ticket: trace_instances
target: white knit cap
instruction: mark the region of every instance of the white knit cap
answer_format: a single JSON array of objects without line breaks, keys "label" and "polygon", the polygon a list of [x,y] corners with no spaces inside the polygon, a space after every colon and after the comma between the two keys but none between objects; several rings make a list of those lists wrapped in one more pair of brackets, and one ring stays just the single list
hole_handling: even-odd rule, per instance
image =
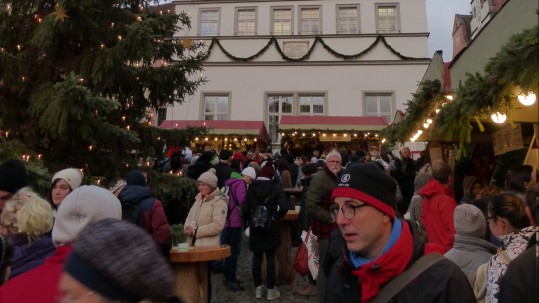
[{"label": "white knit cap", "polygon": [[81,171],[77,169],[72,168],[68,168],[58,172],[53,176],[52,181],[53,182],[58,179],[60,179],[64,180],[68,183],[71,188],[72,191],[81,186],[83,175]]},{"label": "white knit cap", "polygon": [[454,225],[456,234],[470,236],[479,238],[483,238],[485,236],[486,226],[486,220],[481,210],[477,207],[473,205],[469,204],[463,204],[456,207],[454,211]]},{"label": "white knit cap", "polygon": [[255,178],[256,180],[256,172],[254,168],[252,167],[246,167],[242,172],[241,174],[244,175],[248,176],[254,180]]},{"label": "white knit cap", "polygon": [[216,171],[214,168],[210,168],[208,171],[200,175],[200,177],[196,180],[199,182],[205,183],[206,184],[210,187],[213,188],[217,188],[217,185],[218,179],[216,175]]},{"label": "white knit cap", "polygon": [[106,218],[111,218],[122,219],[122,213],[120,201],[108,190],[97,186],[82,186],[68,194],[58,209],[58,211],[52,232],[52,236],[53,240],[56,245],[61,244],[70,243],[74,241],[83,227],[91,222]]}]

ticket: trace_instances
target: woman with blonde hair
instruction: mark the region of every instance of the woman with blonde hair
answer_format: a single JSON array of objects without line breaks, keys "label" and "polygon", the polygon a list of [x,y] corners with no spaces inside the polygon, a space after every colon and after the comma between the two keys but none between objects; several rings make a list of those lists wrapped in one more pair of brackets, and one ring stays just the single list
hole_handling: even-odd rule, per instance
[{"label": "woman with blonde hair", "polygon": [[10,279],[28,271],[43,263],[46,258],[54,253],[55,248],[50,234],[53,224],[52,208],[48,202],[39,196],[28,187],[25,187],[20,190],[7,202],[0,219],[1,224],[8,236],[11,238],[14,250],[12,261]]}]

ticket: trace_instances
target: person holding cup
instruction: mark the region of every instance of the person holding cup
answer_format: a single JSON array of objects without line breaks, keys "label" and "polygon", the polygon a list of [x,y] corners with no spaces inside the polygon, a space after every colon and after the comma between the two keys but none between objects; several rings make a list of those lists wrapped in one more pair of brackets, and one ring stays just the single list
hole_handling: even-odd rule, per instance
[{"label": "person holding cup", "polygon": [[185,232],[188,237],[188,242],[193,246],[203,246],[220,245],[220,235],[226,222],[228,197],[217,188],[217,177],[215,173],[215,169],[211,168],[197,179],[199,192],[196,197],[195,201],[188,214],[185,223]]},{"label": "person holding cup", "polygon": [[[223,231],[227,215],[228,207],[228,198],[224,193],[220,191],[217,185],[218,181],[215,168],[211,168],[205,172],[197,179],[199,192],[196,197],[195,201],[188,214],[184,226],[184,230],[187,236],[187,243],[194,247],[205,246],[219,246],[221,232]],[[208,266],[208,302],[211,302],[211,294],[212,290],[211,281],[211,266]]]}]

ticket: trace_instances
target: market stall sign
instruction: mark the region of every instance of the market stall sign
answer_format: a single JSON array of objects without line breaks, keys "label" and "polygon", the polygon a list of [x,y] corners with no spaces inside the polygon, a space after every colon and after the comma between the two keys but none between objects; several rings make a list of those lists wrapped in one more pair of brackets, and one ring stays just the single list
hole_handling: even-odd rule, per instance
[{"label": "market stall sign", "polygon": [[521,124],[516,122],[513,126],[510,124],[497,131],[493,133],[493,143],[494,155],[500,155],[510,151],[517,150],[524,148]]},{"label": "market stall sign", "polygon": [[319,141],[324,142],[350,142],[351,140],[351,135],[349,134],[340,134],[322,133],[320,134],[319,135]]}]

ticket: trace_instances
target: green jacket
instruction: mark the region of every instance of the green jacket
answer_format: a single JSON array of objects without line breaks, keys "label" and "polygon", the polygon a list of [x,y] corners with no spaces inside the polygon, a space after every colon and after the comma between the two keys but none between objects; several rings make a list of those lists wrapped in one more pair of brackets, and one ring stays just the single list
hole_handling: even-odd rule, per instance
[{"label": "green jacket", "polygon": [[323,171],[316,173],[313,177],[306,195],[306,205],[307,211],[311,219],[311,224],[312,232],[320,238],[328,239],[330,233],[336,226],[328,211],[331,204],[331,194],[337,183],[337,178],[326,166]]}]

